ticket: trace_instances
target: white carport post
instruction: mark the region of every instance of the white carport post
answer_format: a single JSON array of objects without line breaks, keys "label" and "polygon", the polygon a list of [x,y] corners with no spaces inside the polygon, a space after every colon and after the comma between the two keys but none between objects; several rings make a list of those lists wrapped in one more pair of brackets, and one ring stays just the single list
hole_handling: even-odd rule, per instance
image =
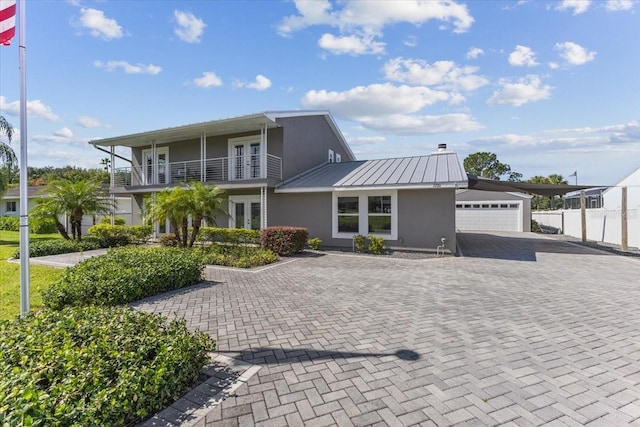
[{"label": "white carport post", "polygon": [[628,227],[627,218],[628,220],[627,211],[627,186],[621,188],[621,251],[628,251]]},{"label": "white carport post", "polygon": [[261,217],[261,226],[260,228],[262,229],[267,227],[267,186],[262,186],[261,189],[261,196],[260,200],[262,212]]}]

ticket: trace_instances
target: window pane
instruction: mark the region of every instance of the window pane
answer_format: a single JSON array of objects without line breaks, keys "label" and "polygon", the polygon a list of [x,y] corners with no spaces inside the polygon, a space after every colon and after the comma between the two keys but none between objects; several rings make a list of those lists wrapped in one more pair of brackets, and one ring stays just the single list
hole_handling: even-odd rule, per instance
[{"label": "window pane", "polygon": [[358,216],[342,216],[338,215],[338,232],[355,233],[359,233],[359,220]]},{"label": "window pane", "polygon": [[368,196],[368,212],[371,213],[387,213],[387,214],[391,213],[391,196]]},{"label": "window pane", "polygon": [[338,197],[338,214],[345,213],[350,213],[357,214],[359,211],[358,201],[358,197]]},{"label": "window pane", "polygon": [[369,215],[368,217],[369,233],[384,234],[391,234],[391,216],[373,216]]}]

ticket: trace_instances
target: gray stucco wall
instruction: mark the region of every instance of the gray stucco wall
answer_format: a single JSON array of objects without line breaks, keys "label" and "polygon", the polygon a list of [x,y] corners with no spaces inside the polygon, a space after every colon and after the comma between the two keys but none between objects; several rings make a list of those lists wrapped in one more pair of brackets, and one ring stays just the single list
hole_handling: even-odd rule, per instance
[{"label": "gray stucco wall", "polygon": [[341,155],[343,161],[355,160],[345,149],[331,128],[325,116],[316,116],[280,118],[276,121],[282,125],[284,141],[283,150],[283,178],[287,179],[323,163],[327,162],[329,148]]},{"label": "gray stucco wall", "polygon": [[[455,228],[455,193],[453,189],[430,189],[428,190],[408,190],[398,191],[398,240],[390,240],[386,243],[392,247],[410,249],[426,249],[435,250],[442,237],[446,237],[446,248],[455,254],[456,241]],[[351,239],[332,239],[332,193],[268,193],[268,226],[283,225],[308,227],[310,237],[319,237],[325,246],[351,247],[352,243]]]}]

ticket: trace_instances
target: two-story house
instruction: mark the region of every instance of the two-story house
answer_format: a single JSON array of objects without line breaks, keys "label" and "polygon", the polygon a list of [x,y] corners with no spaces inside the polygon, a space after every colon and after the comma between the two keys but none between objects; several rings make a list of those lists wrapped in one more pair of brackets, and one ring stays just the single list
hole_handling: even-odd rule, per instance
[{"label": "two-story house", "polygon": [[[447,249],[455,253],[455,189],[467,186],[467,176],[457,155],[443,147],[433,154],[406,158],[357,161],[329,112],[325,111],[291,111],[287,112],[267,112],[91,141],[94,146],[112,153],[112,165],[116,159],[115,146],[131,147],[130,166],[112,169],[111,193],[133,197],[133,217],[140,221],[145,200],[156,192],[179,183],[197,180],[226,189],[229,199],[229,217],[218,220],[216,225],[258,229],[274,225],[304,226],[309,228],[310,236],[321,238],[326,246],[351,246],[353,234],[374,234],[383,237],[390,246],[434,249],[445,237]],[[157,233],[167,232],[167,224],[157,224]]]}]

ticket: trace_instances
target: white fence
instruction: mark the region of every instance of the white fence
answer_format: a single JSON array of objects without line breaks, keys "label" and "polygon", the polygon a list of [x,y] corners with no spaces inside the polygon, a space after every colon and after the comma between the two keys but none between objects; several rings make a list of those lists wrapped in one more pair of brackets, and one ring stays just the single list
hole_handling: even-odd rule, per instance
[{"label": "white fence", "polygon": [[[602,242],[621,245],[622,239],[622,216],[620,208],[612,209],[602,208],[598,209],[586,209],[586,228],[587,240]],[[576,209],[554,211],[532,212],[532,219],[543,225],[551,226],[562,230],[565,235],[581,238],[582,234],[581,209]],[[640,208],[627,209],[627,232],[628,246],[640,248]]]}]

